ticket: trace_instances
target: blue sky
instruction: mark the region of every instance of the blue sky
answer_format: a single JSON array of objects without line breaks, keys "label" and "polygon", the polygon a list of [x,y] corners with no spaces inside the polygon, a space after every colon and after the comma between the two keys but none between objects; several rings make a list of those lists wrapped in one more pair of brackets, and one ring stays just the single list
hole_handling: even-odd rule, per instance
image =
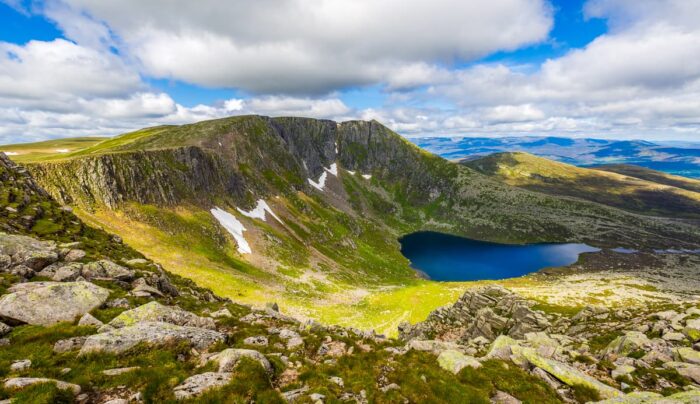
[{"label": "blue sky", "polygon": [[[0,143],[82,135],[110,135],[148,125],[188,122],[236,114],[294,115],[333,119],[378,119],[406,136],[494,136],[517,135],[700,140],[700,25],[697,12],[684,1],[652,0],[642,3],[626,0],[475,0],[403,1],[387,0],[329,1],[324,8],[309,0],[282,0],[274,6],[249,0],[222,3],[206,0],[199,8],[180,1],[151,2],[99,0],[24,1],[0,0],[0,84],[0,133]],[[403,5],[399,19],[396,4]]]}]

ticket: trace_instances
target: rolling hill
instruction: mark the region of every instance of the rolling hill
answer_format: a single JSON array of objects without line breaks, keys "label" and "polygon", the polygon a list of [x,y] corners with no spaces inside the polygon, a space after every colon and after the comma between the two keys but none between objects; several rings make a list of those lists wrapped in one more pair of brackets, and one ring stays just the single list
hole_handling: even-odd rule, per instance
[{"label": "rolling hill", "polygon": [[497,153],[483,158],[462,162],[467,166],[504,183],[526,189],[554,195],[574,197],[646,215],[700,219],[700,193],[693,190],[700,182],[673,176],[647,169],[630,166],[595,169],[584,168],[553,161],[525,153]]}]

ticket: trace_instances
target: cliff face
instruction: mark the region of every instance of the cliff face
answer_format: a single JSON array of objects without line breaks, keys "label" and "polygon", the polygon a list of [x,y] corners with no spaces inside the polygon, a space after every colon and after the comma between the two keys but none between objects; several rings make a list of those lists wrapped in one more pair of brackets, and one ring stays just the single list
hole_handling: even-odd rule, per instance
[{"label": "cliff face", "polygon": [[29,165],[29,170],[60,203],[89,207],[99,204],[115,209],[122,203],[128,201],[161,205],[172,205],[186,199],[210,200],[212,196],[223,193],[239,194],[244,191],[236,172],[225,175],[226,165],[219,157],[196,147],[186,147],[174,149],[117,153],[57,162]]}]

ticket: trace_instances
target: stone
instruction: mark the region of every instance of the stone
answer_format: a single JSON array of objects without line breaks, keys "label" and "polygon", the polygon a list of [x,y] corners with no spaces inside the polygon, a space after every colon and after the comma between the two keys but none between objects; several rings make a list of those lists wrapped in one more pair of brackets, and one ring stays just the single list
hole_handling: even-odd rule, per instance
[{"label": "stone", "polygon": [[201,328],[181,326],[162,322],[151,322],[145,321],[129,326],[94,335],[89,336],[80,351],[80,356],[92,352],[101,352],[122,353],[141,343],[156,345],[184,342],[199,350],[205,350],[216,343],[224,341],[224,335],[215,331]]},{"label": "stone", "polygon": [[2,322],[0,322],[0,337],[2,337],[6,335],[11,332],[12,328],[12,327],[9,326]]},{"label": "stone", "polygon": [[621,365],[623,366],[619,366],[613,370],[612,369],[611,376],[614,380],[615,379],[622,376],[626,376],[630,374],[636,370],[637,369],[633,366],[629,365]]},{"label": "stone", "polygon": [[314,402],[316,402],[321,401],[325,399],[325,395],[318,393],[314,393],[308,396]]},{"label": "stone", "polygon": [[339,341],[332,341],[330,342],[326,342],[321,345],[316,353],[321,356],[340,357],[346,355],[346,346],[345,342]]},{"label": "stone", "polygon": [[700,341],[700,319],[693,319],[687,321],[685,326],[683,330],[683,334],[684,334],[693,342]]},{"label": "stone", "polygon": [[294,402],[299,399],[309,390],[309,386],[303,386],[303,387],[296,389],[284,392],[282,392],[283,399],[287,402],[293,403]]},{"label": "stone", "polygon": [[30,268],[35,271],[39,271],[45,267],[57,261],[59,257],[54,242],[42,241],[29,237],[0,233],[0,254],[10,256],[13,265],[23,265]]},{"label": "stone", "polygon": [[455,374],[459,373],[464,367],[471,367],[476,369],[482,366],[481,363],[474,358],[466,355],[458,351],[452,350],[445,350],[439,354],[437,360],[440,367]]},{"label": "stone", "polygon": [[87,336],[77,336],[79,337],[74,337],[62,340],[57,341],[54,345],[53,350],[56,353],[63,353],[81,349],[87,340]]},{"label": "stone", "polygon": [[31,268],[25,265],[20,264],[15,266],[11,268],[9,272],[13,275],[17,276],[24,279],[29,279],[33,277],[35,275],[35,271]]},{"label": "stone", "polygon": [[149,261],[145,259],[139,258],[134,258],[136,259],[132,259],[125,261],[126,264],[132,266],[136,265],[140,265],[147,264]]},{"label": "stone", "polygon": [[266,309],[276,312],[279,312],[279,307],[277,303],[275,302],[270,302],[266,303]]},{"label": "stone", "polygon": [[89,280],[97,278],[110,279],[115,279],[123,281],[131,281],[135,275],[134,271],[107,260],[94,261],[83,266],[82,276]]},{"label": "stone", "polygon": [[679,374],[692,380],[696,383],[700,384],[700,365],[690,364],[682,362],[667,362],[663,364],[663,368],[671,369],[675,369]]},{"label": "stone", "polygon": [[66,265],[62,266],[56,269],[51,277],[52,280],[58,282],[71,282],[77,280],[81,275],[82,268],[82,264],[78,263],[73,263]]},{"label": "stone", "polygon": [[104,325],[104,323],[87,312],[86,314],[81,317],[78,323],[79,326],[91,326],[100,327]]},{"label": "stone", "polygon": [[136,366],[134,367],[117,368],[104,370],[103,369],[102,373],[107,376],[115,376],[134,371],[140,369],[140,367]]},{"label": "stone", "polygon": [[233,317],[233,316],[227,308],[223,308],[223,309],[213,312],[209,315],[213,318],[229,318]]},{"label": "stone", "polygon": [[304,340],[300,337],[295,337],[288,339],[286,345],[287,349],[293,349],[304,345]]},{"label": "stone", "polygon": [[143,322],[162,322],[182,326],[211,329],[212,330],[216,328],[214,320],[208,317],[201,317],[175,306],[165,306],[155,301],[153,301],[130,310],[124,311],[107,324],[114,328],[121,328]]},{"label": "stone", "polygon": [[605,354],[613,353],[618,355],[625,356],[635,351],[642,349],[650,344],[651,342],[645,334],[637,331],[628,331],[623,335],[614,339],[605,349]]},{"label": "stone", "polygon": [[219,372],[230,372],[234,370],[242,358],[249,358],[259,363],[265,370],[267,372],[271,374],[273,371],[273,367],[267,358],[260,352],[253,350],[228,348],[208,358],[208,362],[212,361],[218,365]]},{"label": "stone", "polygon": [[409,350],[414,350],[419,351],[430,352],[436,355],[440,353],[445,350],[451,350],[462,351],[463,347],[455,343],[451,342],[440,341],[434,340],[419,340],[416,339],[409,341],[406,347]]},{"label": "stone", "polygon": [[335,376],[330,376],[329,379],[329,381],[341,387],[341,388],[344,387],[344,381],[342,378]]},{"label": "stone", "polygon": [[285,339],[285,340],[293,338],[297,338],[301,336],[296,332],[292,330],[288,329],[281,329],[278,334],[281,339]]},{"label": "stone", "polygon": [[227,384],[231,381],[232,374],[225,372],[205,372],[207,373],[198,374],[190,377],[174,388],[174,394],[177,400],[182,400],[194,398],[201,395],[207,391],[225,386]]},{"label": "stone", "polygon": [[510,337],[502,335],[495,339],[491,345],[487,354],[486,355],[487,358],[497,358],[505,360],[509,359],[512,354],[512,347],[519,346],[519,342]]},{"label": "stone", "polygon": [[15,322],[47,326],[66,321],[72,321],[98,307],[106,301],[110,292],[106,289],[88,282],[33,282],[29,283],[16,285],[10,289],[11,293],[0,297],[0,317]]},{"label": "stone", "polygon": [[521,401],[514,397],[506,393],[501,391],[497,391],[495,395],[491,397],[490,402],[493,404],[521,404]]},{"label": "stone", "polygon": [[156,288],[148,284],[144,278],[137,278],[132,284],[132,289],[131,294],[138,297],[148,297],[155,296],[164,297],[164,294]]},{"label": "stone", "polygon": [[82,259],[86,256],[86,252],[80,249],[71,249],[63,258],[64,261],[69,262],[73,262],[78,261]]},{"label": "stone", "polygon": [[694,349],[687,347],[682,347],[674,350],[674,355],[677,360],[683,362],[695,364],[700,364],[700,352],[694,350]]},{"label": "stone", "polygon": [[675,332],[667,332],[669,333],[665,333],[662,337],[663,340],[668,341],[678,342],[683,341],[687,338],[686,337],[683,333]]},{"label": "stone", "polygon": [[263,346],[267,346],[268,344],[268,338],[265,336],[259,335],[261,336],[254,336],[248,337],[244,339],[244,344],[248,345]]},{"label": "stone", "polygon": [[53,379],[45,378],[23,378],[11,378],[6,380],[4,384],[5,389],[12,390],[20,390],[32,385],[44,383],[52,383],[56,385],[58,389],[63,390],[67,390],[71,391],[75,395],[80,394],[81,390],[80,386]]},{"label": "stone", "polygon": [[10,366],[10,370],[14,372],[20,372],[30,368],[32,364],[31,360],[27,359],[22,360],[14,361]]},{"label": "stone", "polygon": [[605,399],[622,396],[622,392],[612,387],[605,384],[569,365],[548,358],[544,358],[537,354],[535,350],[531,348],[523,348],[521,351],[522,356],[528,360],[533,366],[537,366],[569,386],[578,385],[582,385],[593,389],[598,392],[601,398]]}]

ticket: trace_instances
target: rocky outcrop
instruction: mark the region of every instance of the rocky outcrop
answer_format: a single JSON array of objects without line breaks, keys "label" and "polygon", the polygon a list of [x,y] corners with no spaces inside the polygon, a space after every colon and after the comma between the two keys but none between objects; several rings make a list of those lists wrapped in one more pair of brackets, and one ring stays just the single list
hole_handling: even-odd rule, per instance
[{"label": "rocky outcrop", "polygon": [[178,400],[182,400],[191,399],[201,395],[207,391],[224,386],[230,382],[233,373],[217,372],[207,372],[192,376],[188,378],[174,389],[175,398]]},{"label": "rocky outcrop", "polygon": [[192,327],[186,327],[160,322],[139,322],[134,325],[102,333],[89,336],[80,351],[81,355],[93,352],[101,352],[122,353],[142,343],[159,346],[183,342],[199,350],[205,350],[212,345],[225,339],[224,335],[216,331]]},{"label": "rocky outcrop", "polygon": [[416,339],[433,339],[466,343],[469,340],[482,337],[490,341],[501,335],[507,335],[516,338],[523,338],[526,333],[530,332],[547,330],[550,326],[549,320],[541,313],[530,308],[534,303],[523,298],[501,287],[495,286],[490,286],[466,291],[456,303],[451,306],[440,308],[432,312],[425,321],[412,325],[405,323],[399,327],[400,337],[405,340]]},{"label": "rocky outcrop", "polygon": [[64,321],[73,321],[78,318],[103,304],[107,299],[110,292],[106,289],[87,282],[34,282],[30,283],[18,284],[9,289],[12,293],[0,297],[0,317],[11,322],[45,326]]},{"label": "rocky outcrop", "polygon": [[261,353],[255,350],[243,349],[236,349],[230,348],[208,357],[207,362],[213,362],[217,364],[219,372],[232,372],[243,358],[247,358],[257,362],[261,365],[266,372],[270,373],[273,371],[273,367],[267,358]]},{"label": "rocky outcrop", "polygon": [[20,390],[33,385],[47,383],[55,384],[58,389],[71,391],[75,396],[81,393],[81,386],[53,379],[45,378],[37,378],[21,377],[19,378],[11,378],[6,380],[4,384],[5,389],[12,390]]}]

